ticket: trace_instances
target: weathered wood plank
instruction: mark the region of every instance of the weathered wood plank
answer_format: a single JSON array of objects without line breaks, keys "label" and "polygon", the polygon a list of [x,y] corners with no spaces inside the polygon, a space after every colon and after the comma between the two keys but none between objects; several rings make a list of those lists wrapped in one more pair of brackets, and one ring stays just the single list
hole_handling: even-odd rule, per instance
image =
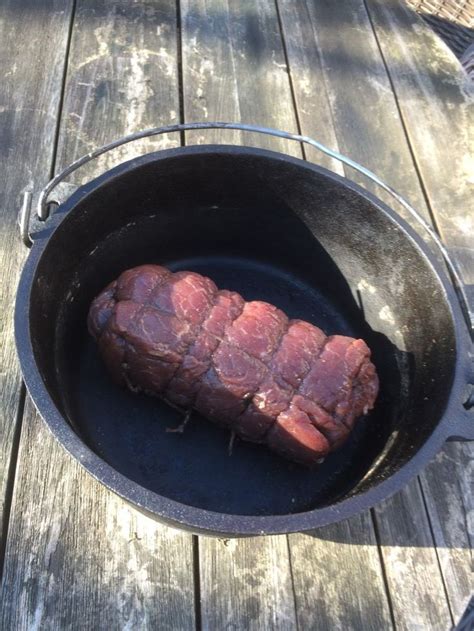
[{"label": "weathered wood plank", "polygon": [[92,478],[60,448],[28,401],[26,407],[10,533],[7,549],[4,579],[1,593],[0,628],[12,630],[35,629],[170,629],[194,629],[191,537],[176,530],[163,527],[134,510]]},{"label": "weathered wood plank", "polygon": [[[408,199],[429,219],[429,213],[416,172],[404,129],[383,61],[363,2],[337,2],[299,3],[292,0],[280,0],[279,4],[293,85],[303,133],[316,136],[318,128],[307,102],[325,89],[330,105],[335,133],[340,149],[377,173]],[[410,610],[404,597],[406,583],[411,586],[405,593],[419,602],[430,602],[430,612],[419,609],[419,622],[429,625],[435,617],[442,622],[449,619],[449,609],[428,520],[422,497],[413,491],[415,485],[403,491],[398,497],[384,505],[384,512],[375,512],[380,535],[386,574],[390,576],[389,587],[397,624],[410,626]],[[401,538],[403,565],[397,563],[397,559],[386,551],[393,549],[393,541],[381,523],[395,520],[408,524],[405,535],[412,520],[412,509],[420,515],[419,526],[422,530],[415,542]],[[429,568],[432,581],[411,581],[411,569],[423,563]],[[294,24],[304,24],[305,32],[297,33]],[[348,172],[348,176],[364,183],[362,179]],[[342,29],[345,37],[339,37]]]},{"label": "weathered wood plank", "polygon": [[[310,18],[308,5],[304,2],[297,2],[279,1],[278,8],[282,33],[289,65],[290,77],[293,90],[294,101],[301,131],[337,151],[341,150],[336,136],[330,99],[327,89],[319,51],[316,42],[317,34],[313,23]],[[324,154],[305,144],[304,151],[306,158],[343,175],[343,165],[338,161],[330,158]]]},{"label": "weathered wood plank", "polygon": [[474,250],[472,237],[474,232],[474,188],[472,148],[474,144],[474,95],[460,64],[438,36],[402,2],[394,1],[367,0],[369,9],[412,147],[416,163],[421,175],[437,225],[445,243],[455,255],[466,283],[474,284]]},{"label": "weathered wood plank", "polygon": [[[404,132],[398,114],[397,106],[363,2],[335,2],[300,3],[295,0],[278,0],[301,128],[304,133],[321,139],[384,178],[392,186],[413,203],[425,217],[429,217]],[[365,178],[346,167],[346,175],[373,191],[393,207],[391,198]],[[330,120],[335,133],[333,138],[326,136]],[[324,107],[325,117],[319,122],[318,112]]]},{"label": "weathered wood plank", "polygon": [[200,538],[201,597],[202,629],[208,631],[219,631],[223,629],[236,629],[273,631],[297,629],[295,614],[291,573],[288,555],[287,537],[283,536],[254,539],[232,540],[224,540]]},{"label": "weathered wood plank", "polygon": [[459,621],[474,591],[473,557],[474,533],[474,445],[470,443],[448,443],[421,474],[420,479],[437,548],[438,559],[441,567],[453,617],[455,622]]},{"label": "weathered wood plank", "polygon": [[[221,120],[241,121],[233,48],[230,32],[230,16],[227,2],[209,2],[205,0],[181,0],[181,4],[183,96],[184,117],[187,122]],[[187,132],[186,137],[189,144],[199,144],[217,142],[240,143],[241,135],[238,131],[210,132]]]},{"label": "weathered wood plank", "polygon": [[[181,2],[183,32],[184,111],[187,119],[226,119],[238,117],[246,122],[256,122],[285,129],[296,129],[296,116],[287,72],[277,13],[265,2],[250,3],[188,2]],[[233,543],[224,549],[219,541],[201,540],[201,584],[203,627],[213,629],[224,628],[227,623],[232,628],[274,628],[280,618],[285,619],[293,610],[292,593],[281,591],[282,580],[287,585],[289,560],[281,536]],[[360,527],[360,519],[335,530],[335,537],[344,534],[343,545],[339,545],[339,556],[331,559],[332,563],[318,565],[318,576],[313,575],[312,562],[326,542],[304,536],[290,537],[291,553],[297,558],[294,568],[298,623],[301,628],[317,628],[321,617],[334,621],[333,603],[318,601],[318,607],[311,605],[305,610],[305,576],[310,575],[319,585],[334,584],[335,589],[352,575],[359,577],[351,586],[351,595],[342,600],[337,614],[342,619],[350,619],[354,609],[367,593],[371,594],[375,620],[390,629],[391,624],[377,547],[359,546],[366,535]],[[306,107],[315,127],[322,129],[324,141],[333,146],[334,136],[330,109],[323,93],[307,94]],[[287,143],[271,139],[263,144],[260,139],[248,139],[234,133],[229,137],[235,142],[243,141],[284,151],[289,149]],[[230,138],[219,132],[191,137],[194,142],[219,141]],[[302,20],[291,22],[295,39],[305,32],[306,24]],[[253,586],[248,567],[256,564],[263,570]],[[262,580],[281,594],[279,607],[275,603],[275,599],[262,584]],[[371,541],[376,542],[369,514],[365,519]],[[313,552],[306,562],[302,553],[304,540]],[[288,618],[279,628],[293,628]],[[279,570],[276,576],[269,571],[272,565]],[[302,86],[309,88],[304,76],[301,81]],[[292,149],[293,154],[301,149],[296,145]],[[311,100],[315,96],[316,107]]]},{"label": "weathered wood plank", "polygon": [[382,572],[377,545],[370,513],[368,512],[351,519],[305,534],[290,535],[289,539],[299,628],[303,629],[334,630],[354,630],[375,631],[392,629],[392,623],[388,601],[385,596]]},{"label": "weathered wood plank", "polygon": [[[181,5],[182,28],[184,113],[188,122],[199,120],[228,120],[263,125],[293,132],[297,132],[297,125],[276,11],[273,2],[245,0],[238,2],[228,2],[224,0],[182,0]],[[286,140],[244,133],[220,132],[187,133],[190,144],[201,144],[205,142],[235,142],[277,150],[300,156],[301,152],[297,144]]]},{"label": "weathered wood plank", "polygon": [[[56,119],[60,98],[65,55],[68,37],[68,29],[73,3],[59,0],[45,0],[40,10],[27,1],[3,1],[0,10],[0,65],[2,72],[0,95],[0,171],[3,175],[0,190],[0,391],[0,538],[6,527],[8,507],[5,503],[9,473],[15,466],[12,450],[17,441],[16,433],[21,380],[17,363],[13,334],[13,308],[19,272],[24,261],[26,250],[20,240],[16,221],[21,202],[21,192],[48,178],[53,158]],[[4,545],[0,544],[0,557]]]},{"label": "weathered wood plank", "polygon": [[[63,167],[89,151],[116,138],[142,129],[180,122],[177,53],[177,20],[175,8],[166,0],[141,0],[132,4],[119,0],[109,3],[101,2],[91,3],[79,2],[76,14],[63,115],[61,121],[58,150],[58,167]],[[146,139],[118,148],[85,167],[70,180],[80,183],[118,163],[146,152],[163,148],[179,146],[179,134]]]},{"label": "weathered wood plank", "polygon": [[[2,629],[56,628],[113,629],[191,629],[195,628],[193,561],[193,538],[189,535],[168,529],[139,514],[87,475],[53,440],[28,401],[25,413],[7,549],[2,597]],[[77,2],[59,143],[58,169],[93,146],[136,129],[169,121],[174,111],[174,121],[179,119],[177,68],[176,8],[174,3],[141,1],[131,4],[125,0],[104,2]],[[87,176],[110,166],[118,159],[131,156],[135,148],[102,160],[100,164],[87,169]],[[143,142],[138,149],[142,151],[151,144]]]},{"label": "weathered wood plank", "polygon": [[379,534],[385,566],[385,571],[390,591],[393,611],[396,628],[405,630],[426,629],[443,631],[451,628],[453,622],[445,592],[445,588],[430,530],[426,512],[420,508],[423,503],[418,478],[409,484],[404,490],[389,500],[378,505],[375,509]]}]

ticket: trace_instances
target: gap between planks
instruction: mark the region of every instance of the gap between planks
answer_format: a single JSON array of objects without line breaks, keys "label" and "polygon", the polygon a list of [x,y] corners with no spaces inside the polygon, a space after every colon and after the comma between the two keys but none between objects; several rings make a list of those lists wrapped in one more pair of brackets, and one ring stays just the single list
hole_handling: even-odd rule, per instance
[{"label": "gap between planks", "polygon": [[425,204],[428,210],[430,222],[439,236],[439,230],[437,226],[436,219],[433,210],[429,201],[429,197],[421,174],[420,168],[415,154],[407,125],[400,105],[399,100],[387,61],[380,43],[379,37],[373,21],[367,0],[363,0],[364,5],[370,24],[375,41],[392,91],[398,114],[405,136],[407,144],[416,173]]},{"label": "gap between planks", "polygon": [[11,448],[10,460],[7,475],[6,473],[5,495],[3,509],[1,538],[0,543],[0,585],[2,580],[4,567],[5,553],[7,542],[11,508],[14,491],[21,433],[23,416],[25,407],[26,393],[26,388],[22,380],[19,390],[18,399],[18,405]]},{"label": "gap between planks", "polygon": [[[18,407],[15,425],[15,430],[12,445],[9,470],[7,476],[3,518],[1,539],[0,558],[0,582],[2,577],[5,551],[7,540],[9,525],[11,505],[13,496],[16,476],[16,471],[24,410],[25,410],[26,388],[22,379],[18,397]],[[56,115],[56,124],[53,139],[53,147],[51,159],[50,178],[54,177],[61,118],[67,77],[67,71],[75,14],[77,0],[71,0],[72,3],[67,31],[65,51],[59,100]],[[38,181],[34,185],[39,186]]]},{"label": "gap between planks", "polygon": [[62,81],[58,106],[56,127],[54,133],[52,160],[50,178],[53,178],[56,174],[57,163],[59,142],[62,116],[68,76],[69,59],[70,55],[72,38],[78,0],[71,0],[72,4],[70,19],[68,27],[66,46],[64,58],[64,62],[62,74]]}]

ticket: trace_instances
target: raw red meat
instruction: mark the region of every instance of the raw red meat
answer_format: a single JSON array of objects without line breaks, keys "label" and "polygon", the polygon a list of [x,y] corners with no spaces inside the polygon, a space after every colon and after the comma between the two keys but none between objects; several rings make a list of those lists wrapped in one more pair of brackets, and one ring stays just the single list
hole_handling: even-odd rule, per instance
[{"label": "raw red meat", "polygon": [[370,359],[370,351],[364,341],[338,335],[327,337],[319,328],[301,320],[289,320],[283,312],[268,303],[257,301],[247,302],[237,293],[218,289],[211,280],[193,272],[172,272],[158,265],[144,265],[124,272],[117,280],[107,286],[91,305],[88,320],[89,331],[96,340],[102,357],[113,378],[120,384],[161,397],[185,410],[193,408],[215,422],[235,431],[243,439],[262,443],[291,460],[312,466],[346,441],[356,420],[372,408],[378,393],[378,380],[375,368]]}]

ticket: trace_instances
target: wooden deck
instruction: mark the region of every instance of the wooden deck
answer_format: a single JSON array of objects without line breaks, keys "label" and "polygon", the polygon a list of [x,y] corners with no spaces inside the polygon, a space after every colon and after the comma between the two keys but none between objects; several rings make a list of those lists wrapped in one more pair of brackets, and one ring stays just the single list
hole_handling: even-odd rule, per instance
[{"label": "wooden deck", "polygon": [[[0,222],[1,334],[0,357],[0,485],[2,538],[0,564],[3,571],[0,598],[0,630],[41,629],[306,630],[311,629],[377,631],[397,629],[446,631],[458,622],[473,590],[472,570],[474,445],[450,442],[418,478],[392,499],[350,520],[307,534],[227,541],[197,537],[159,525],[134,510],[91,478],[52,438],[24,391],[14,349],[12,315],[18,276],[27,253],[19,238],[16,220],[22,191],[43,186],[53,173],[100,144],[142,128],[181,121],[240,120],[308,134],[362,162],[408,198],[436,228],[457,259],[466,282],[474,284],[474,226],[472,149],[473,101],[456,60],[443,43],[401,3],[386,0],[118,0],[0,0]],[[282,140],[250,137],[238,132],[208,132],[141,141],[83,169],[79,182],[144,150],[208,141],[257,144],[301,156],[300,146]],[[342,172],[340,166],[308,149],[306,157]]]}]

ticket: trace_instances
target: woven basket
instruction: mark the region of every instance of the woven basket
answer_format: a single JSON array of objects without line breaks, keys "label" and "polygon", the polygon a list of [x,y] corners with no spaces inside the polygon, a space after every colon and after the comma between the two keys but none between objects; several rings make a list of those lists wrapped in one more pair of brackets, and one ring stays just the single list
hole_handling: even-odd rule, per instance
[{"label": "woven basket", "polygon": [[474,0],[407,0],[408,5],[418,13],[429,24],[454,52],[460,60],[466,51],[474,42]]}]

